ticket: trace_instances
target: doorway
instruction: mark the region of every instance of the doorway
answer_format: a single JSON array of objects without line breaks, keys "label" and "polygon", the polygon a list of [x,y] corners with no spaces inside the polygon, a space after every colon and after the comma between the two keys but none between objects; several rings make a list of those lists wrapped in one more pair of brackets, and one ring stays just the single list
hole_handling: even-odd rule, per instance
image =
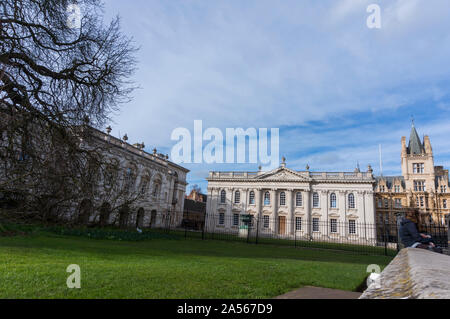
[{"label": "doorway", "polygon": [[278,231],[279,234],[281,235],[285,235],[286,225],[286,217],[284,216],[279,216]]}]

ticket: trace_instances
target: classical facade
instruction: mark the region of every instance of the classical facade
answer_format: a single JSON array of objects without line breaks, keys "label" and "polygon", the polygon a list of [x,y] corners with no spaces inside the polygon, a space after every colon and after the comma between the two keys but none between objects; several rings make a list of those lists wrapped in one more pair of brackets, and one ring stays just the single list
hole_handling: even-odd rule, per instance
[{"label": "classical facade", "polygon": [[393,223],[396,219],[396,215],[403,212],[406,208],[414,207],[419,209],[421,213],[425,215],[425,221],[431,223],[444,224],[448,218],[450,201],[448,170],[441,166],[435,166],[432,147],[429,136],[425,135],[422,142],[413,123],[412,124],[408,146],[406,143],[406,137],[401,137],[401,162],[402,176],[381,176],[376,178],[377,182],[376,187],[376,209],[378,222],[386,222]]},{"label": "classical facade", "polygon": [[89,141],[82,141],[82,148],[101,150],[111,168],[111,172],[105,176],[100,176],[95,191],[86,195],[70,214],[87,223],[106,225],[116,225],[124,227],[158,227],[170,225],[179,226],[182,219],[186,186],[186,177],[188,170],[170,161],[167,155],[159,154],[155,148],[151,154],[144,151],[144,143],[131,145],[127,142],[128,138],[126,135],[121,139],[111,136],[109,127],[106,134],[90,127],[91,132]]},{"label": "classical facade", "polygon": [[375,232],[373,226],[371,231],[360,231],[358,224],[374,225],[374,198],[373,191],[375,182],[370,165],[367,172],[360,172],[358,168],[353,172],[310,172],[309,167],[304,171],[297,171],[287,168],[284,157],[280,168],[265,172],[210,172],[208,177],[207,226],[209,230],[238,232],[246,214],[251,215],[252,221],[250,225],[258,231],[259,236],[266,235],[289,238],[315,238],[358,239],[365,238],[372,241],[375,237]]}]

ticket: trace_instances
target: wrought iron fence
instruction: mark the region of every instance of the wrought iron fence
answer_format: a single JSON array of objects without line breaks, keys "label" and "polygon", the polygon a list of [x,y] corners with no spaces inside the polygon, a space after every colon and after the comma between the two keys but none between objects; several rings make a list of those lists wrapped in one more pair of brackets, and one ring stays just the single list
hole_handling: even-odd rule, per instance
[{"label": "wrought iron fence", "polygon": [[[366,254],[374,254],[395,255],[402,246],[398,234],[399,226],[394,223],[379,223],[375,224],[363,223],[353,220],[342,221],[332,218],[326,221],[313,217],[309,220],[302,217],[295,217],[291,220],[286,216],[279,216],[275,218],[267,216],[255,217],[251,215],[234,214],[230,215],[220,214],[209,214],[200,219],[196,216],[193,220],[187,214],[182,216],[161,216],[160,223],[155,223],[150,227],[163,229],[164,231],[175,232],[187,239],[192,238],[207,240],[228,240],[246,242],[250,244],[265,244],[297,247],[351,251]],[[420,231],[431,235],[436,244],[444,248],[448,248],[448,226],[428,224],[419,227]]]}]

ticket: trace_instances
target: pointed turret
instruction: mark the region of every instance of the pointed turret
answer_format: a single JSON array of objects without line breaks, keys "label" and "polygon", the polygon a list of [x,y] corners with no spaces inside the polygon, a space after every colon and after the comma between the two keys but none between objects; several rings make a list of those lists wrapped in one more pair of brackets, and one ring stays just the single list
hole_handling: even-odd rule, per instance
[{"label": "pointed turret", "polygon": [[425,153],[425,151],[414,125],[414,121],[412,121],[410,137],[408,148],[408,154],[414,155],[417,154],[421,154]]}]

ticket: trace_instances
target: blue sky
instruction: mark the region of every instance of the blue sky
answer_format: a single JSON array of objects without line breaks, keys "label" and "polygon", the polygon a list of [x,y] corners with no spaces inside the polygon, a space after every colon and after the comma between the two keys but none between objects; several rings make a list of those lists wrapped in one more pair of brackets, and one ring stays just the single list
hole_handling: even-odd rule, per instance
[{"label": "blue sky", "polygon": [[[185,127],[193,131],[193,120],[203,120],[203,127],[234,128],[280,128],[280,156],[286,156],[288,168],[303,170],[308,163],[312,170],[353,171],[358,160],[363,170],[370,163],[379,175],[378,144],[382,145],[384,174],[400,174],[400,140],[403,135],[409,137],[410,119],[413,114],[419,135],[430,135],[436,165],[450,166],[450,18],[450,0],[366,0],[241,1],[226,0],[178,1],[105,0],[106,18],[119,14],[124,33],[132,37],[140,48],[138,70],[133,80],[141,87],[134,94],[134,99],[113,116],[113,135],[127,133],[131,142],[145,142],[148,152],[155,147],[168,155],[175,142],[169,138],[174,128]],[[206,187],[205,177],[210,170],[257,170],[257,164],[186,164],[190,171],[188,182]],[[381,29],[369,29],[366,24],[368,4],[377,3],[381,9]]]}]

